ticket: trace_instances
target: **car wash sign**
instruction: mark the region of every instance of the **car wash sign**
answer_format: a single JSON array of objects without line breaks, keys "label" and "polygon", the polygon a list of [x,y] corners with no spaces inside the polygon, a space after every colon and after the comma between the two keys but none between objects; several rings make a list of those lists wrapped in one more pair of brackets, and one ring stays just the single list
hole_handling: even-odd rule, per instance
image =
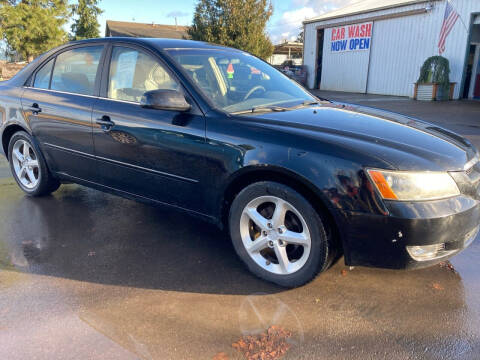
[{"label": "car wash sign", "polygon": [[353,51],[370,50],[371,45],[373,22],[366,22],[368,23],[357,24],[331,28],[331,53]]}]

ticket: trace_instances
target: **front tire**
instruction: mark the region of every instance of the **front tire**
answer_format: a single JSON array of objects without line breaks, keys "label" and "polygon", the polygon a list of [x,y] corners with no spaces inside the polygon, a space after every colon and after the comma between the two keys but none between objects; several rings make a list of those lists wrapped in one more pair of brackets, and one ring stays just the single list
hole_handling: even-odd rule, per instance
[{"label": "front tire", "polygon": [[327,269],[333,255],[333,247],[326,234],[325,226],[319,215],[308,201],[301,195],[290,187],[274,182],[259,182],[251,185],[242,190],[233,201],[230,211],[229,220],[230,235],[236,252],[252,273],[263,279],[285,287],[296,287],[309,283],[318,273]]},{"label": "front tire", "polygon": [[46,162],[40,150],[35,144],[31,136],[25,132],[21,131],[14,134],[9,142],[8,155],[11,171],[18,185],[27,195],[37,197],[47,195],[57,190],[60,186],[60,182],[52,176],[47,167]]}]

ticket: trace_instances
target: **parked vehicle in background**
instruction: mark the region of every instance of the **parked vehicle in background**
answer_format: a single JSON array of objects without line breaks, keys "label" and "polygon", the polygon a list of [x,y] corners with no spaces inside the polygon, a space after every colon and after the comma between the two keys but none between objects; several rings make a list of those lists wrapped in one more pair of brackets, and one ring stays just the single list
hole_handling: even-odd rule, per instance
[{"label": "parked vehicle in background", "polygon": [[302,65],[295,65],[292,60],[288,61],[285,61],[282,65],[278,66],[274,66],[283,73],[290,78],[294,80],[303,86],[306,86],[308,71],[307,67]]},{"label": "parked vehicle in background", "polygon": [[479,230],[480,168],[478,153],[468,140],[439,127],[386,111],[317,99],[296,83],[258,58],[239,50],[185,40],[110,38],[74,42],[55,49],[41,56],[10,80],[0,84],[1,140],[14,177],[21,189],[31,197],[51,194],[64,182],[73,182],[104,191],[190,213],[229,229],[236,252],[249,269],[259,277],[283,286],[294,287],[304,284],[326,269],[343,253],[346,265],[364,265],[398,269],[428,266],[455,255],[474,240]]}]

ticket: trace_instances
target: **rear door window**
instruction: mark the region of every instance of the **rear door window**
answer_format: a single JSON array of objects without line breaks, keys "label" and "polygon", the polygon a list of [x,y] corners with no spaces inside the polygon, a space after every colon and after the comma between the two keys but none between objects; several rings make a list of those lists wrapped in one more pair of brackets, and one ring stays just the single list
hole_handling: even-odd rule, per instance
[{"label": "rear door window", "polygon": [[52,59],[46,64],[36,73],[34,82],[33,87],[43,89],[47,89],[49,88],[52,69],[53,67],[54,59]]},{"label": "rear door window", "polygon": [[51,89],[54,90],[87,95],[94,95],[96,78],[100,60],[104,46],[92,46],[73,49],[62,53],[57,56],[53,72],[51,84]]}]

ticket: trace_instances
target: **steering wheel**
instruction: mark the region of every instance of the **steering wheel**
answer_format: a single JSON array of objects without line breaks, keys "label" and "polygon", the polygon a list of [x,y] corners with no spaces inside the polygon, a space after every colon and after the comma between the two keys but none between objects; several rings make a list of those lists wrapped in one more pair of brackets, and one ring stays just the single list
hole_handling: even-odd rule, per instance
[{"label": "steering wheel", "polygon": [[243,100],[245,101],[246,100],[255,92],[259,90],[263,90],[263,92],[266,92],[266,90],[263,86],[259,85],[256,85],[250,90],[248,92],[245,96]]}]

